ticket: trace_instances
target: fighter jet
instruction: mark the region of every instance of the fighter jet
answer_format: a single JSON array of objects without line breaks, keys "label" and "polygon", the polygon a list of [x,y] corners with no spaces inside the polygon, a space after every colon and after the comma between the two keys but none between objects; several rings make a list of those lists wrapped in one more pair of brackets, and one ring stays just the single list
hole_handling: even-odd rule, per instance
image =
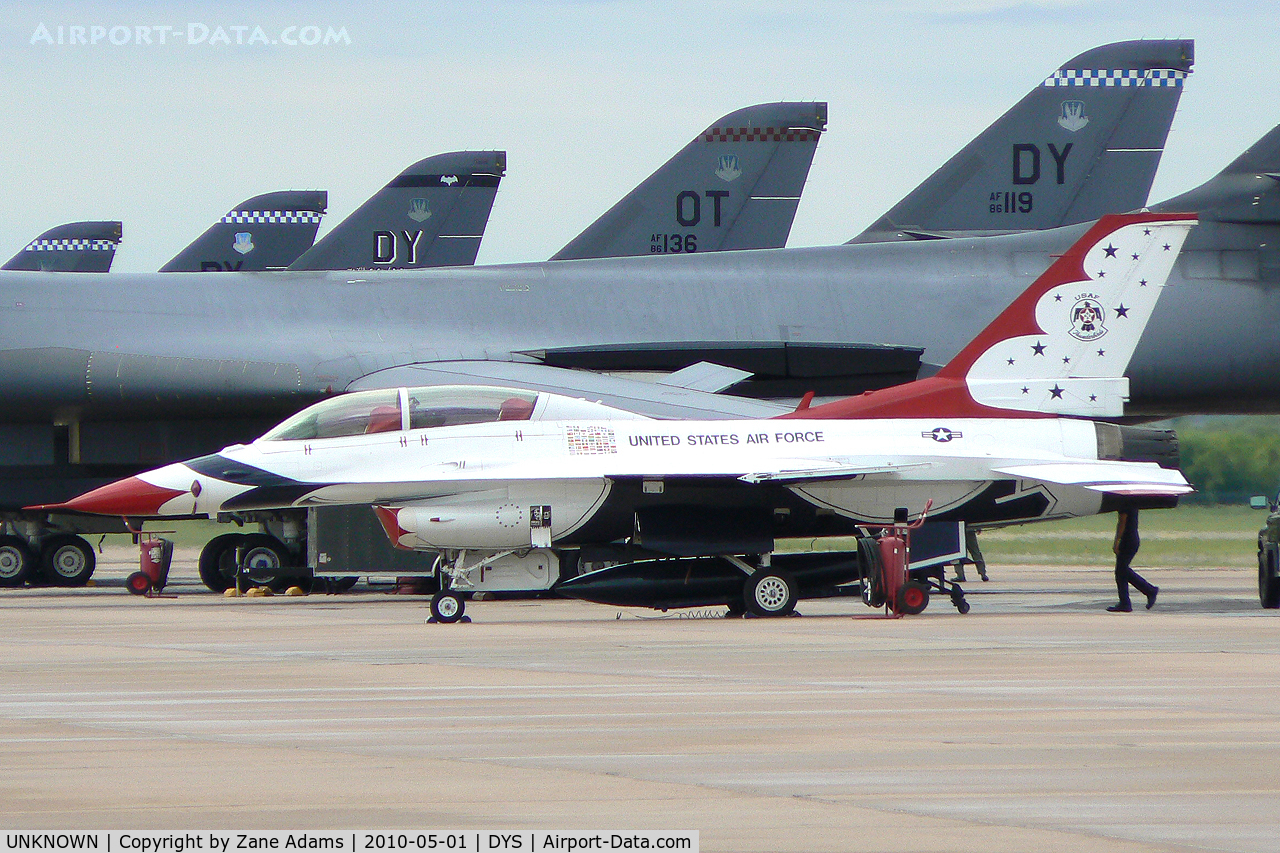
[{"label": "fighter jet", "polygon": [[[251,436],[330,393],[366,388],[452,384],[488,384],[581,395],[656,416],[755,417],[778,413],[779,407],[706,392],[723,388],[744,396],[798,398],[809,390],[831,397],[908,381],[944,362],[1086,229],[1007,236],[745,252],[707,252],[383,273],[372,301],[364,281],[345,273],[231,274],[187,287],[167,276],[80,276],[52,290],[31,274],[0,275],[0,389],[11,402],[0,424],[13,439],[0,447],[0,512],[27,546],[13,558],[52,563],[47,544],[62,533],[122,530],[117,520],[21,512],[23,506],[54,503],[160,462],[190,457]],[[1212,336],[1237,338],[1224,310],[1195,320],[1211,337],[1186,342],[1187,321],[1173,311],[1178,350],[1201,345],[1201,366],[1236,377],[1240,352],[1212,344]],[[1092,79],[1140,80],[1170,51],[1168,42],[1127,43]],[[1073,92],[1089,117],[1096,104],[1137,93],[1130,114],[1141,125],[1153,120],[1142,97],[1164,98],[1169,87],[1086,85]],[[666,373],[667,384],[636,392],[634,383],[618,386],[606,372]],[[76,536],[81,568],[55,577],[68,584],[82,581],[93,550]],[[1179,393],[1199,376],[1161,379]],[[1041,118],[1047,133],[1059,128],[1057,111]],[[1126,180],[1143,182],[1145,165]]]},{"label": "fighter jet", "polygon": [[122,237],[122,223],[118,221],[87,221],[64,224],[48,230],[29,243],[3,266],[4,270],[59,272],[108,272]]},{"label": "fighter jet", "polygon": [[[1131,453],[1150,433],[1086,419],[1121,416],[1129,388],[1123,374],[1195,218],[1184,213],[1105,216],[934,377],[765,420],[662,421],[585,400],[502,388],[401,388],[339,396],[303,410],[254,442],[116,482],[50,509],[155,518],[302,510],[318,505],[375,503],[389,536],[398,547],[438,551],[456,591],[437,595],[432,611],[447,622],[461,615],[465,590],[475,570],[530,549],[614,548],[617,566],[565,581],[557,588],[570,595],[613,603],[733,604],[737,587],[744,607],[759,615],[784,615],[803,597],[858,578],[865,565],[846,554],[832,560],[774,556],[777,539],[854,533],[860,525],[890,522],[901,510],[918,516],[931,502],[938,518],[991,525],[1172,505],[1192,489],[1178,471]],[[928,602],[918,586],[914,605],[899,601],[900,611]],[[695,594],[675,582],[698,576]]]},{"label": "fighter jet", "polygon": [[160,272],[256,271],[284,269],[311,246],[327,207],[327,193],[323,191],[282,191],[252,197],[235,207],[161,268]]}]

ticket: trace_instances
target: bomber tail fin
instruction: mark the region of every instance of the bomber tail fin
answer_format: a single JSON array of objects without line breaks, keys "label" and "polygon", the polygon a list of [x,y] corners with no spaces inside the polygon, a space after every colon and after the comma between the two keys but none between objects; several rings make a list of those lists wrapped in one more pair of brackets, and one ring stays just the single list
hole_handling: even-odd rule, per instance
[{"label": "bomber tail fin", "polygon": [[1139,213],[1104,216],[984,330],[934,376],[786,415],[791,418],[1120,416],[1128,396],[1127,367],[1196,215]]},{"label": "bomber tail fin", "polygon": [[1089,50],[1064,64],[851,243],[937,238],[1044,229],[1085,222],[1107,214],[1141,209],[1146,202],[1184,83],[1194,61],[1192,40],[1122,41]]},{"label": "bomber tail fin", "polygon": [[413,164],[357,209],[290,266],[290,270],[407,269],[474,264],[499,185],[507,167],[505,151],[463,151],[432,156]]},{"label": "bomber tail fin", "polygon": [[78,272],[108,272],[122,237],[122,223],[118,221],[87,221],[64,224],[48,230],[29,243],[3,266],[4,270]]},{"label": "bomber tail fin", "polygon": [[1280,124],[1257,141],[1214,177],[1200,186],[1153,207],[1159,211],[1182,210],[1198,211],[1202,220],[1255,225],[1280,225]]},{"label": "bomber tail fin", "polygon": [[556,260],[781,247],[785,245],[816,148],[827,121],[826,102],[761,104],[732,112],[714,123],[551,258]]},{"label": "bomber tail fin", "polygon": [[234,271],[259,271],[285,268],[312,245],[327,204],[327,193],[323,191],[283,191],[256,196],[240,203],[161,268],[160,272]]}]

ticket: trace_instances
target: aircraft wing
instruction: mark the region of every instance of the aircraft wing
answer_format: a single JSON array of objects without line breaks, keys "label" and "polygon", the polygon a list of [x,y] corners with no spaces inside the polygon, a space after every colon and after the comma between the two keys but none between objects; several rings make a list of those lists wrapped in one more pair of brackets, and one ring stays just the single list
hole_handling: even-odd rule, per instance
[{"label": "aircraft wing", "polygon": [[1079,486],[1103,493],[1130,496],[1174,496],[1192,493],[1194,489],[1177,470],[1163,468],[1153,463],[1145,463],[1114,461],[1079,462],[1059,462],[1018,465],[993,469],[999,473],[1023,479],[1037,480],[1048,483]]}]

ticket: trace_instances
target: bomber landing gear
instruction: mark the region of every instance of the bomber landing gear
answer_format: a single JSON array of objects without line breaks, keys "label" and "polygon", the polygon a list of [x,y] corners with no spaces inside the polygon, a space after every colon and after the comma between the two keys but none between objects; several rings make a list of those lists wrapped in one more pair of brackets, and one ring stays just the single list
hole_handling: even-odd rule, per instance
[{"label": "bomber landing gear", "polygon": [[68,534],[59,534],[46,539],[41,549],[41,562],[43,574],[47,581],[58,586],[75,587],[85,585],[94,572],[96,560],[92,545],[81,537]]},{"label": "bomber landing gear", "polygon": [[267,587],[279,592],[300,581],[297,570],[290,569],[291,557],[285,545],[273,536],[261,533],[243,534],[218,535],[204,546],[199,559],[199,575],[206,587],[215,592],[223,592],[237,584],[237,575],[242,565],[253,584]]},{"label": "bomber landing gear", "polygon": [[32,574],[36,559],[25,540],[18,536],[0,536],[0,586],[7,587],[21,586]]}]

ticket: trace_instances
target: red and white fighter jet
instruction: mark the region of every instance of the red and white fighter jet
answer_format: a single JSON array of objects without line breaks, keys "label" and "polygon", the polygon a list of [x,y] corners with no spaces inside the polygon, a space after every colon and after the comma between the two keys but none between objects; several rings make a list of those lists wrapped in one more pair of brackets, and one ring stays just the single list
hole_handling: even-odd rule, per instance
[{"label": "red and white fighter jet", "polygon": [[[372,504],[396,547],[440,551],[442,572],[464,591],[474,571],[498,560],[555,560],[572,551],[610,567],[561,582],[563,592],[595,600],[660,607],[740,602],[759,613],[789,613],[797,597],[821,593],[860,571],[846,553],[840,560],[773,554],[780,539],[852,535],[861,525],[889,523],[900,507],[917,517],[932,500],[932,518],[986,526],[1095,514],[1125,507],[1171,506],[1192,488],[1176,468],[1176,444],[1168,433],[1091,420],[1122,416],[1129,389],[1124,373],[1195,216],[1139,213],[1104,217],[934,377],[765,420],[669,421],[552,394],[486,387],[393,388],[337,396],[298,413],[253,443],[147,472],[76,497],[58,509],[141,518],[302,513],[308,506]],[[446,615],[461,614],[461,601],[443,603]]]}]

